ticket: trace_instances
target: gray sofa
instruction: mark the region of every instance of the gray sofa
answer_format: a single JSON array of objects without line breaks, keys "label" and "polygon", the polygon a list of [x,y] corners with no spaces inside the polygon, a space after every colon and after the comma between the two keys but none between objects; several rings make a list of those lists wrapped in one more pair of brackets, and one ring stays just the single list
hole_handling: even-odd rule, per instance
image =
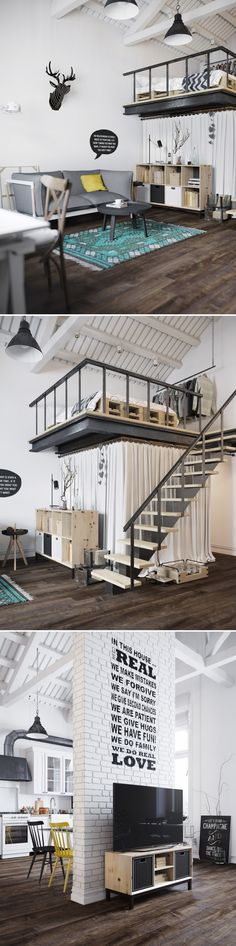
[{"label": "gray sofa", "polygon": [[[71,183],[71,189],[67,212],[67,216],[75,216],[79,214],[98,211],[100,204],[114,200],[120,197],[132,200],[132,186],[133,176],[132,171],[104,170],[96,168],[96,169],[72,171],[72,170],[45,171],[25,173],[13,173],[9,190],[14,200],[14,206],[17,211],[35,215],[42,216],[44,211],[45,189],[41,182],[42,174],[49,174],[61,178],[68,178]],[[101,174],[106,190],[93,191],[89,193],[85,191],[81,179],[81,175],[94,173]]]}]

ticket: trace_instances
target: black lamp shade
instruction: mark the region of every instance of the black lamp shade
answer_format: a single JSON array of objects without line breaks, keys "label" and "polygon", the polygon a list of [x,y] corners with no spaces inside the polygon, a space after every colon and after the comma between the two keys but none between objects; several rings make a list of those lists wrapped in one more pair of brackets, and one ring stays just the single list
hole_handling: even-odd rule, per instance
[{"label": "black lamp shade", "polygon": [[111,18],[117,20],[126,20],[130,19],[134,17],[138,14],[139,10],[136,0],[106,0],[105,7],[104,5],[105,13]]},{"label": "black lamp shade", "polygon": [[164,40],[166,44],[174,46],[184,45],[190,43],[192,40],[192,35],[190,31],[183,22],[182,17],[180,12],[176,12],[174,19],[174,22],[165,35]]},{"label": "black lamp shade", "polygon": [[37,740],[38,736],[41,739],[47,739],[48,735],[41,722],[38,714],[36,712],[36,715],[34,721],[32,725],[29,729],[27,733],[28,738]]},{"label": "black lamp shade", "polygon": [[37,363],[42,358],[42,351],[35,338],[32,336],[29,325],[26,319],[22,319],[17,334],[11,339],[6,348],[7,355],[12,358],[26,363],[33,364]]}]

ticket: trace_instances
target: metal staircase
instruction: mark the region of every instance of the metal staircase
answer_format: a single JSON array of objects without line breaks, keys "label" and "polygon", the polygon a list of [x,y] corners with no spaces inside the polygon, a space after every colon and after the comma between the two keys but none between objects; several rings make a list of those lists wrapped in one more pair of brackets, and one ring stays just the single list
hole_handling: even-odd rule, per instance
[{"label": "metal staircase", "polygon": [[[123,590],[133,589],[143,583],[135,574],[144,568],[148,568],[150,555],[161,550],[168,535],[177,532],[180,519],[188,514],[186,511],[201,489],[209,487],[209,476],[217,474],[216,466],[236,454],[236,428],[224,429],[224,411],[236,396],[235,390],[196,437],[192,445],[185,450],[180,457],[125,524],[123,537],[119,541],[127,547],[127,554],[112,553],[106,556],[108,566],[104,569],[92,569],[92,577],[99,581],[104,581],[109,585],[114,586],[114,590]],[[212,430],[218,417],[220,421],[220,430]]]}]

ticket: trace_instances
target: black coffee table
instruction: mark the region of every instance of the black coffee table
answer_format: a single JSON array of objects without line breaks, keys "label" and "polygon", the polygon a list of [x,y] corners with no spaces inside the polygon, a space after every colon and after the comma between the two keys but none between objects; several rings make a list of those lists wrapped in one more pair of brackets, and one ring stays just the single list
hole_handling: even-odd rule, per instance
[{"label": "black coffee table", "polygon": [[110,236],[110,240],[113,241],[115,237],[115,229],[117,217],[130,217],[134,229],[136,227],[137,217],[141,217],[143,221],[144,232],[146,237],[148,236],[145,213],[153,207],[150,203],[142,202],[134,202],[128,201],[125,206],[119,207],[114,204],[113,206],[109,206],[105,203],[100,205],[99,208],[104,217],[103,222],[103,230],[106,230],[107,219],[111,217]]}]

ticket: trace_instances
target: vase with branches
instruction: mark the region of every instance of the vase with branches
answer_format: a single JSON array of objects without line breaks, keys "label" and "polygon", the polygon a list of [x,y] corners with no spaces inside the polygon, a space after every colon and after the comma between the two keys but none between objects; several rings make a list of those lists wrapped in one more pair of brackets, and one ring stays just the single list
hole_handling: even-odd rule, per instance
[{"label": "vase with branches", "polygon": [[181,163],[181,156],[180,152],[186,142],[190,136],[190,131],[186,129],[186,132],[181,133],[181,122],[176,120],[174,124],[173,139],[172,148],[173,156],[176,160],[176,163]]},{"label": "vase with branches", "polygon": [[61,474],[62,474],[62,491],[61,500],[62,508],[67,508],[66,492],[69,488],[70,490],[75,479],[75,470],[72,466],[72,459],[70,456],[69,459],[65,459],[63,462]]}]

